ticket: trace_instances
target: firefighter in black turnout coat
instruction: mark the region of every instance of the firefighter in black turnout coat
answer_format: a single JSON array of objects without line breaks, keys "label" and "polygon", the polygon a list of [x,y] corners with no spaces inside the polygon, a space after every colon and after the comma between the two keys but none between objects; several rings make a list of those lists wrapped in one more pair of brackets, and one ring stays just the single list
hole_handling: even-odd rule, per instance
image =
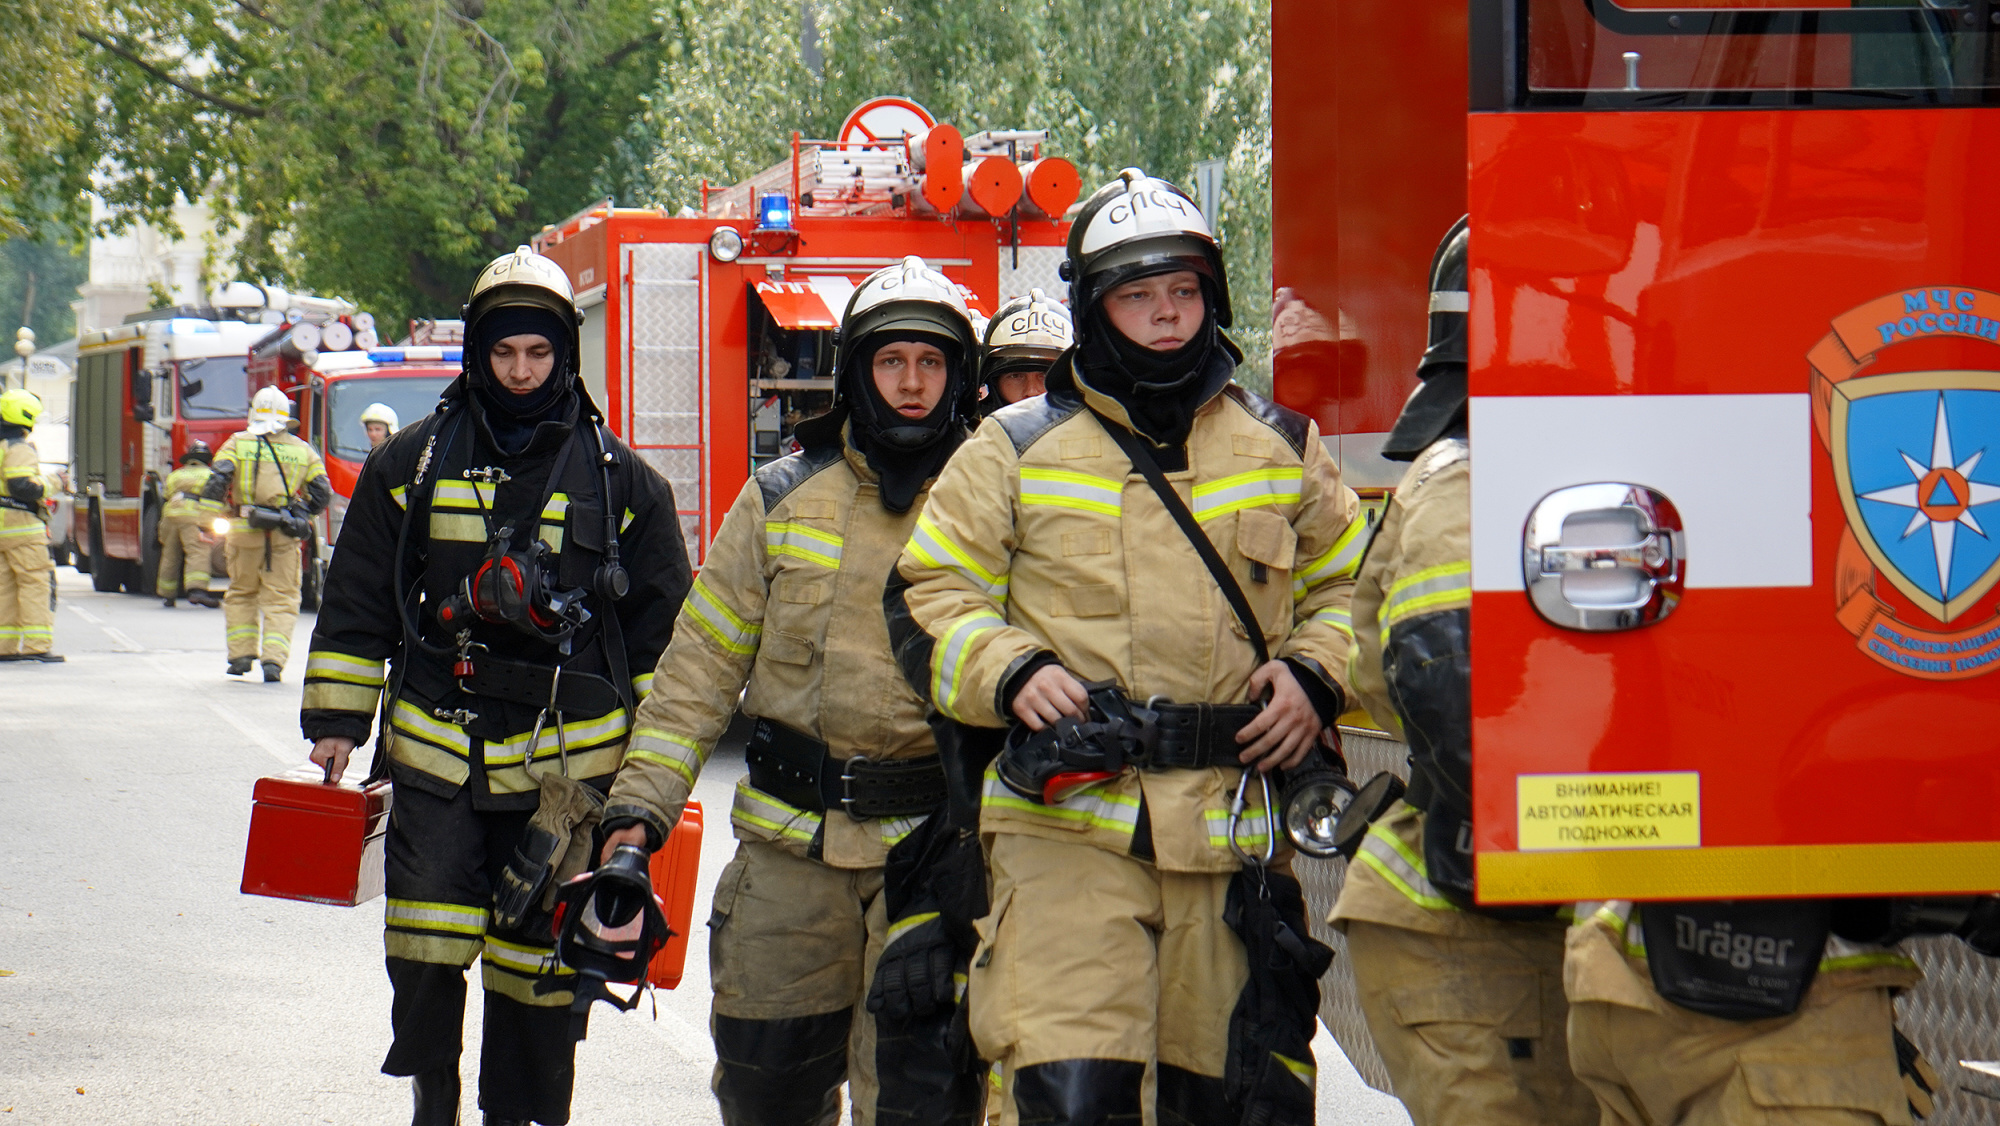
[{"label": "firefighter in black turnout coat", "polygon": [[339,538],[309,654],[301,719],[314,759],[338,777],[355,745],[368,737],[379,705],[384,715],[374,771],[396,785],[387,835],[386,962],[393,988],[393,1042],[382,1071],[414,1079],[417,1126],[456,1124],[466,968],[483,952],[484,1024],[479,1103],[487,1124],[567,1123],[575,1073],[568,972],[554,961],[550,889],[591,857],[598,805],[623,759],[631,723],[691,580],[671,487],[605,428],[578,377],[578,321],[566,275],[555,263],[523,247],[484,269],[468,302],[464,370],[431,416],[399,432],[367,460]]}]

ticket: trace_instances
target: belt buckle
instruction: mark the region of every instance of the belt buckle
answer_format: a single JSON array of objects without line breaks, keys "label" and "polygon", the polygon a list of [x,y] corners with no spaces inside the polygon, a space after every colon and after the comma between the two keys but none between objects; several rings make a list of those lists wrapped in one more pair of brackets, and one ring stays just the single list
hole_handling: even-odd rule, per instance
[{"label": "belt buckle", "polygon": [[870,760],[864,755],[853,755],[842,762],[840,803],[843,812],[852,819],[858,822],[867,819],[854,811],[856,800],[853,791],[853,785],[857,780],[855,769],[857,765],[864,766],[869,764]]}]

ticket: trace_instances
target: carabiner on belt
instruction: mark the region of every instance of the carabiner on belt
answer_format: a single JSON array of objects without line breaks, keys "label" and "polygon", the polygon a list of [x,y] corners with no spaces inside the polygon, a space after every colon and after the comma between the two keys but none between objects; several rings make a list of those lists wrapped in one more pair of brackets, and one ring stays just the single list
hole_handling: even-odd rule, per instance
[{"label": "carabiner on belt", "polygon": [[[1244,864],[1261,869],[1267,867],[1276,856],[1276,837],[1271,822],[1273,803],[1273,792],[1268,774],[1247,767],[1240,778],[1229,807],[1227,833],[1230,847]],[[1262,787],[1264,831],[1261,857],[1245,850],[1240,842],[1239,829],[1246,807],[1247,787],[1254,773]]]}]

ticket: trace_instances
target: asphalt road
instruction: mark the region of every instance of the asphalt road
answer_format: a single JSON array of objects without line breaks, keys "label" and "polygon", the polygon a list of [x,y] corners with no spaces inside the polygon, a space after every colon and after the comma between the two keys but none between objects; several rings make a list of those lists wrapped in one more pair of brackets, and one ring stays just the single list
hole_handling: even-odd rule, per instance
[{"label": "asphalt road", "polygon": [[[257,1126],[395,1124],[409,1121],[408,1083],[377,1071],[387,1045],[390,993],[381,962],[381,900],[348,909],[243,895],[238,891],[254,781],[305,761],[296,715],[311,615],[302,616],[293,640],[299,654],[281,685],[225,676],[221,612],[90,590],[88,578],[64,567],[55,642],[67,665],[0,664],[0,1125],[33,1124]],[[694,936],[683,985],[625,1015],[599,1005],[579,1054],[573,1122],[588,1126],[718,1122],[706,1081],[715,1057],[706,1032],[708,1002],[705,927]],[[1318,1038],[1320,1123],[1407,1124],[1399,1103],[1363,1085],[1323,1030]],[[739,750],[719,749],[695,792],[709,814],[695,917],[704,919],[714,880],[733,847],[727,828],[728,797],[743,769]],[[479,1004],[472,1002],[466,1020],[466,1121],[474,1124]]]}]

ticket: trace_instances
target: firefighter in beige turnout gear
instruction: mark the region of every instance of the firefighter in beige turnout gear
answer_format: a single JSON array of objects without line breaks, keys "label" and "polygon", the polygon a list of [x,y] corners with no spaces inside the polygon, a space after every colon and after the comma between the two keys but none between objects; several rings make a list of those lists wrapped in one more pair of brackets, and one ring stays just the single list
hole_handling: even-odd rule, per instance
[{"label": "firefighter in beige turnout gear", "polygon": [[229,675],[246,674],[261,655],[263,678],[267,683],[281,680],[300,604],[302,564],[300,545],[310,530],[309,518],[328,507],[333,493],[322,460],[308,443],[285,431],[291,404],[282,391],[267,386],[254,395],[246,429],[227,440],[212,462],[213,473],[201,496],[211,502],[227,500],[232,514],[225,543],[230,586],[223,599]]},{"label": "firefighter in beige turnout gear", "polygon": [[181,456],[179,466],[163,481],[162,492],[167,498],[161,511],[157,535],[161,550],[156,589],[165,606],[171,609],[184,591],[189,602],[213,608],[222,604],[209,590],[209,524],[222,510],[219,504],[204,500],[202,494],[211,476],[212,452],[205,443],[197,441]]},{"label": "firefighter in beige turnout gear", "polygon": [[51,652],[53,629],[51,598],[54,564],[49,554],[44,497],[58,485],[40,471],[39,453],[28,437],[43,408],[39,397],[21,388],[0,393],[0,660],[58,663],[64,658]]},{"label": "firefighter in beige turnout gear", "polygon": [[884,947],[894,941],[883,895],[885,857],[944,799],[943,778],[922,702],[897,669],[883,618],[883,582],[913,528],[932,479],[961,441],[972,414],[977,338],[957,286],[913,257],[857,286],[843,318],[835,411],[800,426],[801,452],[759,468],[728,512],[639,711],[627,760],[608,796],[605,855],[618,843],[662,844],[738,701],[755,726],[731,815],[738,851],[719,878],[710,922],[715,1094],[729,1126],[795,1126],[835,1122],[844,1078],[858,1123],[972,1123],[978,1116],[983,1074],[955,1075],[920,1038],[901,1034],[862,1005]]},{"label": "firefighter in beige turnout gear", "polygon": [[1596,1100],[1570,1073],[1561,975],[1564,924],[1552,909],[1501,917],[1472,909],[1463,888],[1433,881],[1426,850],[1426,829],[1457,828],[1462,810],[1450,797],[1469,780],[1470,457],[1465,417],[1466,226],[1461,222],[1446,236],[1432,269],[1431,344],[1418,371],[1421,381],[1385,446],[1385,456],[1411,461],[1368,548],[1355,589],[1352,684],[1376,722],[1408,739],[1414,752],[1410,800],[1397,802],[1371,827],[1350,865],[1331,922],[1345,933],[1364,1016],[1414,1126],[1595,1123]]},{"label": "firefighter in beige turnout gear", "polygon": [[[990,849],[992,895],[967,983],[972,1031],[982,1056],[1003,1065],[1002,1123],[1226,1123],[1244,1113],[1228,1083],[1231,1017],[1250,974],[1243,942],[1223,919],[1227,890],[1243,863],[1230,840],[1257,851],[1271,839],[1260,786],[1251,782],[1240,819],[1229,810],[1246,766],[1293,766],[1344,708],[1350,590],[1365,530],[1313,422],[1235,385],[1227,283],[1211,233],[1182,192],[1133,168],[1091,198],[1073,226],[1067,266],[1079,342],[1049,371],[1047,395],[999,409],[947,466],[914,530],[884,600],[906,672],[941,713],[967,726],[1041,729],[1085,715],[1084,681],[1113,681],[1173,726],[1143,767],[1061,778],[1030,795],[986,769],[979,828]],[[1120,444],[1121,436],[1148,449],[1244,591],[1274,659],[1262,666],[1212,572]],[[1280,1061],[1305,1088],[1308,1120],[1313,1073],[1310,1055]]]}]

